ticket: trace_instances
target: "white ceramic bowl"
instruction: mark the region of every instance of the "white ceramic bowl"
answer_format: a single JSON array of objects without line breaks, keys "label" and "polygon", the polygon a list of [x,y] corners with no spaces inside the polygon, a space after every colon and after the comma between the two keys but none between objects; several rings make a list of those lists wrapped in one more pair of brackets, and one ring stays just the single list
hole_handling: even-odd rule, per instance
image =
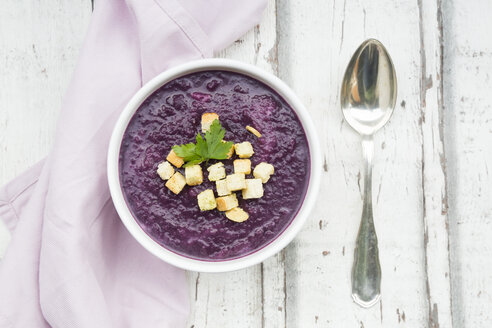
[{"label": "white ceramic bowl", "polygon": [[[186,63],[163,72],[143,86],[132,98],[122,112],[116,124],[110,141],[107,166],[109,187],[114,204],[121,219],[128,230],[137,241],[150,252],[161,259],[171,264],[184,269],[203,272],[222,272],[236,270],[257,264],[280,251],[293,239],[300,230],[311,212],[318,193],[321,170],[321,162],[319,141],[313,124],[308,112],[296,95],[286,84],[273,75],[251,65],[236,61],[224,59],[204,59]],[[181,76],[195,72],[207,70],[222,70],[236,72],[249,76],[262,82],[269,86],[285,99],[298,115],[306,134],[310,150],[311,167],[308,187],[304,201],[296,216],[287,228],[269,244],[256,252],[236,259],[219,261],[206,261],[185,257],[168,250],[160,245],[145,233],[133,217],[124,199],[119,176],[119,167],[118,163],[121,143],[124,133],[130,120],[136,111],[146,98],[163,85],[172,80]]]}]

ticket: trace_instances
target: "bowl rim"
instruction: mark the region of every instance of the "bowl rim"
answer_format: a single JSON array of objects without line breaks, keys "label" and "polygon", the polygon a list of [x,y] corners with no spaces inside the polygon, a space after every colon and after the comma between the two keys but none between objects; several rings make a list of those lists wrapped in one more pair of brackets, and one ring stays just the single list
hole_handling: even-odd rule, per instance
[{"label": "bowl rim", "polygon": [[[162,260],[177,267],[191,271],[206,272],[225,272],[239,270],[259,263],[276,254],[290,243],[301,229],[306,221],[314,206],[320,186],[321,164],[321,155],[319,141],[316,130],[309,113],[295,93],[284,82],[274,75],[255,66],[231,59],[213,58],[191,61],[171,68],[161,73],[142,86],[130,100],[121,113],[114,127],[110,140],[107,159],[107,175],[110,192],[114,205],[121,220],[132,236],[148,251]],[[249,76],[264,83],[275,91],[290,105],[297,115],[303,127],[308,141],[310,157],[310,167],[308,186],[301,206],[289,225],[272,241],[262,248],[250,254],[234,259],[214,261],[201,260],[184,256],[167,249],[150,237],[140,226],[131,213],[124,198],[119,176],[119,156],[122,139],[128,124],[136,111],[145,100],[149,96],[164,84],[183,75],[205,70],[222,70],[234,72]]]}]

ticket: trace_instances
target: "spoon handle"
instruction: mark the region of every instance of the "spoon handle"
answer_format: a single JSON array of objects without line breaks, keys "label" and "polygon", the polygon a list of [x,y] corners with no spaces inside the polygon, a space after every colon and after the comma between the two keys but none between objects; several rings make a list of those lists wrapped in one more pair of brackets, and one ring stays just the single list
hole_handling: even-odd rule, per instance
[{"label": "spoon handle", "polygon": [[356,242],[352,272],[352,297],[357,304],[363,307],[369,307],[377,303],[380,297],[381,271],[379,259],[377,238],[373,220],[372,197],[372,160],[374,151],[374,147],[372,137],[364,136],[362,142],[362,147],[365,164],[364,187],[364,193],[362,217]]}]

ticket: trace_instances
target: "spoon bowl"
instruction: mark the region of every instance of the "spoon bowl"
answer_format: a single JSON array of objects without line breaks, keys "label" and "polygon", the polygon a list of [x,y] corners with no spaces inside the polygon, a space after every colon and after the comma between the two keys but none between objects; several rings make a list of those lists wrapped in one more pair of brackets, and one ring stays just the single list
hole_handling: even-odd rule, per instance
[{"label": "spoon bowl", "polygon": [[366,41],[357,49],[347,67],[343,80],[341,91],[341,105],[344,117],[351,127],[362,135],[372,135],[387,123],[391,116],[395,107],[397,91],[396,74],[392,61],[385,47],[378,41],[374,39],[370,39]]}]

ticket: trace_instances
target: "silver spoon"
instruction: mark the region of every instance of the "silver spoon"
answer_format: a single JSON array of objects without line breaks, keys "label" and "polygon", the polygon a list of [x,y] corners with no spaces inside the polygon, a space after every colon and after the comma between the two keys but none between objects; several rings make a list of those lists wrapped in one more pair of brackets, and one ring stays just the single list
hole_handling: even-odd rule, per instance
[{"label": "silver spoon", "polygon": [[346,69],[341,88],[341,105],[344,117],[351,127],[361,135],[363,155],[365,160],[364,191],[362,217],[356,243],[352,273],[352,296],[355,302],[363,307],[369,307],[377,303],[380,297],[381,271],[379,260],[377,238],[373,220],[372,197],[372,162],[374,150],[373,141],[373,134],[387,123],[394,109],[397,93],[397,84],[395,70],[390,57],[383,45],[378,40],[370,39],[362,43],[356,51]]}]

